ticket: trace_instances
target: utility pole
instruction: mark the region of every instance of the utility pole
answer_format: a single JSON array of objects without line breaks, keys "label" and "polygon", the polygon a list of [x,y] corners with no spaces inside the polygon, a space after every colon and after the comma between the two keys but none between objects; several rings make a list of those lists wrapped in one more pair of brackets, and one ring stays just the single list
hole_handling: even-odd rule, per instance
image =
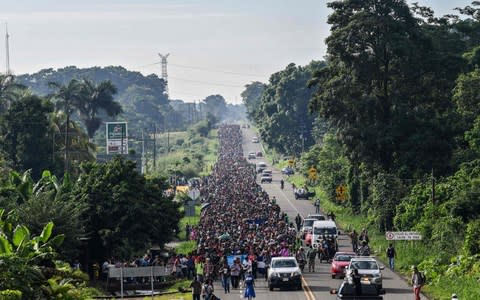
[{"label": "utility pole", "polygon": [[68,97],[66,97],[65,102],[66,109],[65,109],[67,116],[65,127],[65,149],[64,154],[65,166],[64,171],[65,175],[68,174],[69,168],[68,155],[68,151],[69,145],[68,147],[69,135],[69,128],[70,118],[69,101]]},{"label": "utility pole", "polygon": [[8,29],[8,25],[6,22],[5,27],[5,36],[6,54],[6,76],[11,75],[10,65],[9,56],[9,38]]},{"label": "utility pole", "polygon": [[165,92],[167,96],[167,99],[169,99],[168,79],[167,66],[167,59],[169,55],[169,53],[168,53],[165,55],[163,55],[159,53],[158,55],[159,55],[161,59],[162,71],[162,79],[164,80],[165,84]]},{"label": "utility pole", "polygon": [[435,201],[436,203],[435,196],[435,180],[433,168],[432,168],[431,172],[431,176],[432,192],[431,196],[432,200],[432,204],[436,205]]},{"label": "utility pole", "polygon": [[143,128],[141,133],[142,135],[142,168],[141,172],[142,174],[146,174],[146,170],[145,153],[145,142],[144,133]]},{"label": "utility pole", "polygon": [[156,156],[157,150],[156,145],[157,129],[157,125],[155,122],[154,127],[154,137],[153,142],[154,146],[153,153],[153,169],[155,173],[156,167]]}]

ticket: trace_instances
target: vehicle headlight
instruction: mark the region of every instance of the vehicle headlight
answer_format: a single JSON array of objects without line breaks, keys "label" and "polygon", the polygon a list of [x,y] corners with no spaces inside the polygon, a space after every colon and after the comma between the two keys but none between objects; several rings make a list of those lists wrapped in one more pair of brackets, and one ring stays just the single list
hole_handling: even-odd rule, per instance
[{"label": "vehicle headlight", "polygon": [[378,274],[373,274],[373,277],[380,278],[382,277],[381,273],[376,273]]},{"label": "vehicle headlight", "polygon": [[279,273],[275,272],[272,272],[271,275],[273,277],[279,277],[280,276]]},{"label": "vehicle headlight", "polygon": [[297,276],[301,276],[301,273],[299,271],[295,271],[291,273],[291,275],[292,277]]}]

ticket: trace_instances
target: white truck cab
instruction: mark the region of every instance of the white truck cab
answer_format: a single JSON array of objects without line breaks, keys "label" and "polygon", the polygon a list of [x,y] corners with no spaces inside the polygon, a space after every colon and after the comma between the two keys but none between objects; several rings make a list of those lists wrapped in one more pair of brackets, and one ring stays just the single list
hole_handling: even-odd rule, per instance
[{"label": "white truck cab", "polygon": [[334,239],[335,243],[336,244],[337,244],[336,239],[337,241],[338,234],[337,227],[335,222],[331,220],[319,220],[321,221],[316,221],[313,223],[312,230],[312,243],[314,247],[318,247],[319,243],[320,244],[324,237],[327,239]]}]

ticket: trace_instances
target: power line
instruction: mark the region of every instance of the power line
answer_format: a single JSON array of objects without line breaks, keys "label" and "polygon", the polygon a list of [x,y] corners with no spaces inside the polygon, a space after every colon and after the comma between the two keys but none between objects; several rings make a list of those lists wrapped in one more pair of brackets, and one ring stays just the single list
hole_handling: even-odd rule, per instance
[{"label": "power line", "polygon": [[185,79],[171,76],[169,77],[171,78],[182,81],[192,82],[202,84],[218,86],[229,87],[238,87],[243,88],[246,86],[242,85],[224,84],[211,82],[194,80],[189,79]]},{"label": "power line", "polygon": [[[203,67],[193,66],[183,65],[179,64],[169,63],[170,66],[175,66],[175,67],[191,69],[200,70],[210,72],[227,74],[240,76],[255,77],[260,77],[264,78],[265,76],[266,75],[250,74],[236,72],[226,71],[211,69]],[[133,68],[142,68],[155,65],[161,64],[163,62],[154,62],[156,63],[147,64],[135,67]]]}]

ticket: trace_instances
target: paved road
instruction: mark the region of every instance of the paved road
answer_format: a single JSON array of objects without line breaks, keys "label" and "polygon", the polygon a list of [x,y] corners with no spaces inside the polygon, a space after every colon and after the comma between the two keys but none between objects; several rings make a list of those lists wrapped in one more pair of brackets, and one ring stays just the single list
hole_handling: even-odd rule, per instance
[{"label": "paved road", "polygon": [[[257,295],[256,299],[274,299],[278,300],[297,299],[305,299],[309,300],[318,299],[335,299],[335,296],[329,294],[330,289],[337,288],[341,284],[341,279],[332,279],[330,275],[330,264],[324,263],[320,264],[317,258],[315,273],[304,272],[304,287],[302,291],[284,290],[280,291],[276,289],[270,293],[265,282],[262,278],[256,281],[256,291]],[[298,213],[304,217],[310,213],[314,213],[315,209],[311,201],[294,199],[292,186],[285,181],[284,191],[280,189],[280,180],[283,176],[279,170],[270,167],[273,171],[273,183],[262,184],[263,189],[271,196],[275,196],[282,210],[288,214],[292,221]],[[387,267],[382,272],[384,277],[383,286],[386,291],[385,300],[408,300],[413,299],[413,294],[412,290],[402,278],[391,271]],[[249,152],[257,152],[262,150],[260,143],[250,143],[254,133],[249,129],[242,129],[243,137],[243,148],[246,157]],[[230,294],[224,294],[222,287],[218,283],[215,287],[216,293],[222,300],[227,299],[236,299],[241,298],[241,290],[232,290]],[[350,251],[351,248],[348,236],[342,234],[339,238],[339,250]],[[250,160],[253,162],[266,161],[258,157],[256,160]]]}]

